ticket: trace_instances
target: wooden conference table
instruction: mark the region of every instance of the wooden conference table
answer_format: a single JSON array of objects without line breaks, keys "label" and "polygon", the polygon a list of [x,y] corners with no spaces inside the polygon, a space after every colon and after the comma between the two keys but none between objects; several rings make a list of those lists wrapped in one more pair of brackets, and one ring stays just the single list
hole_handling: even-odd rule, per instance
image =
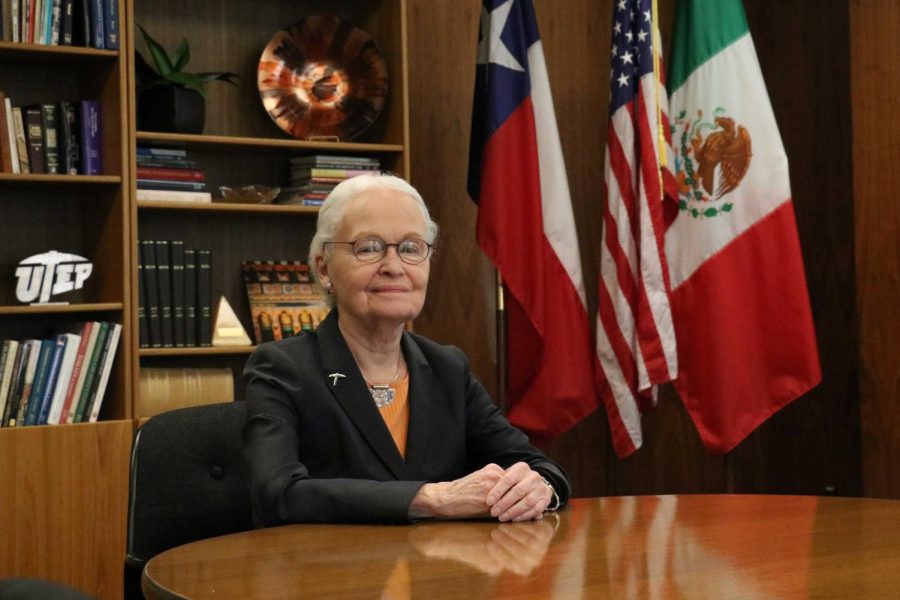
[{"label": "wooden conference table", "polygon": [[747,495],[687,495],[574,499],[566,509],[539,522],[506,525],[491,521],[448,522],[395,526],[373,525],[292,525],[225,536],[188,544],[162,553],[146,564],[142,585],[147,598],[388,598],[393,599],[494,598],[896,598],[900,597],[900,501],[822,497]]}]

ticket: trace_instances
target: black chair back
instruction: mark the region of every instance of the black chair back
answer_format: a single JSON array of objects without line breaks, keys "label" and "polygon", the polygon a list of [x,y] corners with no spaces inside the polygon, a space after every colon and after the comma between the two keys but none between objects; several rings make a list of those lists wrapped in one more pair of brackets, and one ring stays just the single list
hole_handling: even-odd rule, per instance
[{"label": "black chair back", "polygon": [[126,598],[140,598],[140,575],[146,562],[160,552],[189,542],[252,529],[252,513],[245,465],[243,460],[241,431],[246,413],[244,403],[239,401],[173,410],[150,418],[137,432],[134,439],[131,458],[125,582]]}]

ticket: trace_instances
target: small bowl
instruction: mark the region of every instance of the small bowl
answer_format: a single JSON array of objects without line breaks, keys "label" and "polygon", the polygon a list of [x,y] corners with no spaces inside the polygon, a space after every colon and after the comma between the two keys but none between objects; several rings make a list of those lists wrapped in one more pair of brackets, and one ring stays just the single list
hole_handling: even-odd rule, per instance
[{"label": "small bowl", "polygon": [[259,204],[266,204],[270,203],[277,197],[280,192],[280,187],[273,187],[257,184],[238,187],[220,186],[219,190],[222,196],[221,202],[236,203]]}]

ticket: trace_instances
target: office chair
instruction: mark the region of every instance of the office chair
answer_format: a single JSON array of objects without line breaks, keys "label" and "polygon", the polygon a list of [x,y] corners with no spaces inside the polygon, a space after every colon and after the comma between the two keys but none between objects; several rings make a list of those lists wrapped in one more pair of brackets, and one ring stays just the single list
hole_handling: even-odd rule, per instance
[{"label": "office chair", "polygon": [[142,598],[140,580],[143,567],[153,556],[172,547],[207,538],[252,529],[252,513],[245,466],[243,461],[241,432],[246,412],[244,402],[238,401],[172,410],[150,418],[137,432],[134,439],[131,458],[125,581],[125,598]]}]

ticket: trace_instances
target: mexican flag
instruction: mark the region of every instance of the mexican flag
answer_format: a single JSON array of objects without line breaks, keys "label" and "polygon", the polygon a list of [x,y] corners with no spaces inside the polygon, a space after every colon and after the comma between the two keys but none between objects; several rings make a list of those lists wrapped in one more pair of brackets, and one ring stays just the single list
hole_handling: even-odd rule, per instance
[{"label": "mexican flag", "polygon": [[669,72],[670,108],[674,162],[679,189],[679,211],[666,233],[665,244],[673,292],[671,304],[678,346],[679,376],[675,384],[708,449],[727,453],[776,411],[811,389],[822,379],[790,190],[788,163],[740,0],[678,0]]}]

